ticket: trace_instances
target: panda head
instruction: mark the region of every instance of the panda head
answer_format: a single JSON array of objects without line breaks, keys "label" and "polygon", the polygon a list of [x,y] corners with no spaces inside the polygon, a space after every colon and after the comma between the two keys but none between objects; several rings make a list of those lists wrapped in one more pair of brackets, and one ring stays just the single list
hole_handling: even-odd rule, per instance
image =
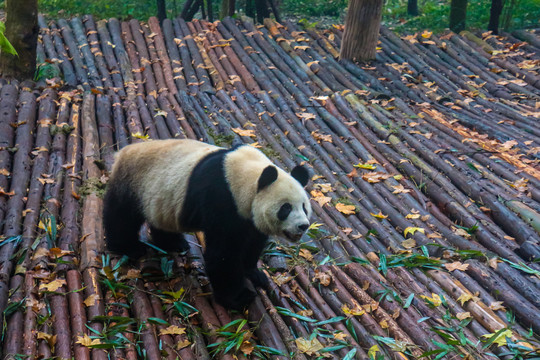
[{"label": "panda head", "polygon": [[284,236],[292,241],[298,241],[302,235],[308,228],[310,224],[309,218],[310,218],[312,211],[309,199],[304,188],[309,179],[308,171],[302,166],[296,166],[290,174],[269,164],[262,172],[258,180],[257,189],[252,207],[254,225],[262,232],[268,235]]}]

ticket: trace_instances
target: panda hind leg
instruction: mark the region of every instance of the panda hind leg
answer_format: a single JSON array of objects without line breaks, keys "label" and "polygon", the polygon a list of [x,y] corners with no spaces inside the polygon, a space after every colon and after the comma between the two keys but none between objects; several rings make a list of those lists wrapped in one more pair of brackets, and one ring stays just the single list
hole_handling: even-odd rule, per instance
[{"label": "panda hind leg", "polygon": [[122,255],[126,255],[133,259],[137,259],[146,253],[144,244],[139,241],[139,231],[144,221],[144,217],[139,208],[138,200],[133,196],[131,192],[124,188],[111,184],[105,196],[104,201],[103,220],[107,247],[109,251]]},{"label": "panda hind leg", "polygon": [[150,229],[152,241],[157,247],[168,252],[184,252],[189,250],[189,246],[182,233],[170,232],[162,230],[150,225]]}]

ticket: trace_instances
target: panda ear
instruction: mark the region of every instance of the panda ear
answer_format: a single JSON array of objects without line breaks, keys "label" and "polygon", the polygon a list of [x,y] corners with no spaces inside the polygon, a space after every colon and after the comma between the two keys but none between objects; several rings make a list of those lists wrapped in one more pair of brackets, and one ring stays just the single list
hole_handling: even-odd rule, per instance
[{"label": "panda ear", "polygon": [[258,181],[257,192],[258,192],[271,184],[277,179],[278,175],[278,171],[277,171],[276,167],[269,165],[263,171]]},{"label": "panda ear", "polygon": [[309,180],[309,175],[308,171],[305,167],[301,165],[298,165],[293,168],[291,172],[291,176],[294,178],[304,187],[306,186]]}]

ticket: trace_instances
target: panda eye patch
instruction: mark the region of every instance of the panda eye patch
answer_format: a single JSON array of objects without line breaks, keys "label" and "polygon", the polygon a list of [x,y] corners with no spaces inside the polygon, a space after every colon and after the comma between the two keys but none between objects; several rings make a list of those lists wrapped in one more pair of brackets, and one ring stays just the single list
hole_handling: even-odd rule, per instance
[{"label": "panda eye patch", "polygon": [[306,205],[304,204],[302,205],[304,213],[307,215],[308,213],[306,207]]},{"label": "panda eye patch", "polygon": [[279,210],[277,216],[280,221],[284,221],[288,216],[292,210],[292,206],[290,203],[286,203],[282,205]]}]

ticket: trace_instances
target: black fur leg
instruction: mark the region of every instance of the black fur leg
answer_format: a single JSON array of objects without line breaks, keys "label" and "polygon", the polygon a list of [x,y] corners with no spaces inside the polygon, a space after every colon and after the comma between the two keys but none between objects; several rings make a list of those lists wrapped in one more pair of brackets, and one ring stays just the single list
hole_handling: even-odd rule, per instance
[{"label": "black fur leg", "polygon": [[139,240],[139,231],[144,221],[144,218],[141,212],[138,200],[135,194],[131,192],[128,186],[123,186],[112,183],[109,187],[104,199],[104,205],[103,216],[106,242],[108,250],[121,255],[126,255],[134,259],[138,258],[145,254],[145,246]]},{"label": "black fur leg", "polygon": [[248,278],[252,283],[254,287],[259,287],[264,289],[268,289],[269,287],[269,281],[266,275],[263,271],[260,270],[256,268],[248,272],[247,276]]},{"label": "black fur leg", "polygon": [[233,246],[236,240],[206,233],[207,247],[204,256],[206,267],[206,272],[211,283],[215,300],[222,305],[229,309],[240,310],[244,309],[252,302],[256,295],[255,293],[246,287],[246,276],[243,264],[242,256],[242,252],[237,246]]},{"label": "black fur leg", "polygon": [[150,226],[152,241],[156,246],[168,252],[183,252],[189,250],[189,246],[184,238],[183,234],[179,233],[169,232]]}]

